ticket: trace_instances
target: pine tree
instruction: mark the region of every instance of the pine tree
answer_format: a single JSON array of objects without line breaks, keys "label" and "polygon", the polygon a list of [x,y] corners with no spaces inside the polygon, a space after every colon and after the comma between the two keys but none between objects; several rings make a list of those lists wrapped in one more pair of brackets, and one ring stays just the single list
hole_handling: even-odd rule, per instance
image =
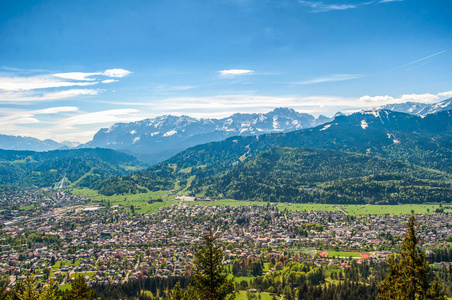
[{"label": "pine tree", "polygon": [[61,296],[55,294],[58,289],[58,287],[56,282],[53,277],[52,277],[44,288],[43,288],[41,293],[39,297],[39,300],[61,300]]},{"label": "pine tree", "polygon": [[194,286],[189,286],[185,292],[183,290],[181,287],[180,282],[177,282],[175,286],[172,290],[168,292],[168,297],[167,295],[168,300],[198,300],[199,298],[196,292],[193,287]]},{"label": "pine tree", "polygon": [[431,284],[429,282],[429,268],[425,259],[425,255],[418,244],[419,238],[416,234],[416,230],[414,226],[415,217],[411,216],[407,225],[407,232],[404,237],[400,252],[397,256],[393,255],[388,262],[388,273],[386,277],[379,285],[379,292],[377,299],[381,300],[392,299],[410,300],[425,299],[444,299],[444,295],[441,290],[440,285],[437,279]]},{"label": "pine tree", "polygon": [[203,237],[204,245],[200,245],[195,256],[195,268],[193,276],[198,293],[203,300],[228,300],[235,299],[235,293],[233,289],[234,285],[234,279],[227,279],[228,275],[225,271],[222,263],[223,257],[223,250],[221,245],[215,242],[218,237],[214,235],[212,228],[211,227],[209,233]]},{"label": "pine tree", "polygon": [[72,300],[91,300],[94,293],[94,291],[90,289],[84,280],[82,276],[77,276],[73,282],[71,288],[65,297],[65,299]]},{"label": "pine tree", "polygon": [[15,291],[15,298],[22,300],[38,300],[39,296],[38,284],[36,282],[33,274],[31,274],[26,277],[26,278],[22,283],[22,285],[19,285],[17,289]]},{"label": "pine tree", "polygon": [[7,300],[12,298],[10,297],[8,292],[6,290],[6,286],[2,286],[4,287],[0,287],[0,300]]}]

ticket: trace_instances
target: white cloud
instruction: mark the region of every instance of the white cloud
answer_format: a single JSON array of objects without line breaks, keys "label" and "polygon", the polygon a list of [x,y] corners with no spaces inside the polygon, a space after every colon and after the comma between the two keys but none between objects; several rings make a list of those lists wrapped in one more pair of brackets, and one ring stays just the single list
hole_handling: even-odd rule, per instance
[{"label": "white cloud", "polygon": [[49,76],[34,76],[32,77],[0,77],[0,90],[11,91],[24,91],[37,89],[54,88],[80,86],[96,85],[99,82],[73,82],[63,81],[53,78]]},{"label": "white cloud", "polygon": [[448,92],[443,92],[438,94],[439,96],[444,97],[452,97],[452,91],[446,91]]},{"label": "white cloud", "polygon": [[295,82],[291,84],[300,84],[304,85],[311,84],[315,84],[329,82],[333,82],[349,80],[357,79],[363,77],[363,75],[357,74],[337,74],[332,76],[316,78],[310,80],[299,82]]},{"label": "white cloud", "polygon": [[219,71],[219,74],[223,76],[227,76],[244,75],[248,75],[254,73],[254,71],[253,70],[237,69],[228,69],[230,70],[225,70]]},{"label": "white cloud", "polygon": [[369,96],[367,95],[359,98],[360,102],[367,103],[370,105],[381,105],[401,103],[409,102],[430,103],[434,103],[441,100],[441,98],[446,97],[452,96],[452,91],[447,92],[443,92],[436,94],[427,93],[423,94],[404,94],[398,97],[388,96],[389,95],[383,96]]},{"label": "white cloud", "polygon": [[[89,78],[95,76],[104,76],[116,78],[122,78],[132,73],[130,71],[122,69],[109,69],[103,72],[94,72],[90,73],[82,72],[76,72],[58,73],[47,75],[42,75],[25,77],[15,76],[6,76],[0,77],[0,90],[9,91],[26,91],[39,89],[60,88],[79,86],[86,86],[95,85],[99,83],[95,78]],[[117,81],[113,79],[102,80],[103,83],[111,83]]]},{"label": "white cloud", "polygon": [[86,81],[92,81],[96,79],[89,78],[89,77],[102,74],[103,73],[94,73],[74,72],[69,72],[67,73],[58,73],[52,74],[52,76],[60,78],[73,80]]},{"label": "white cloud", "polygon": [[[54,126],[53,121],[49,121],[48,115],[53,115],[51,119],[60,117],[65,115],[74,113],[78,111],[78,107],[67,106],[65,107],[51,107],[37,110],[17,109],[2,109],[0,116],[0,128],[2,128],[2,133],[6,134],[37,137],[41,139],[54,138],[49,133],[53,131],[53,135],[60,130],[60,126]],[[22,125],[28,125],[30,124],[40,124],[40,126],[32,127]]]},{"label": "white cloud", "polygon": [[68,126],[70,127],[78,125],[93,124],[115,123],[118,122],[128,122],[135,121],[140,118],[144,118],[140,110],[134,109],[111,109],[113,110],[108,110],[88,113],[84,113],[71,117],[61,120],[61,126]]},{"label": "white cloud", "polygon": [[101,82],[106,84],[107,83],[111,83],[116,82],[119,80],[109,79],[108,80],[104,80]]},{"label": "white cloud", "polygon": [[[92,139],[93,135],[99,130],[101,126],[108,126],[114,123],[121,122],[129,122],[147,118],[140,110],[134,109],[117,109],[93,112],[84,112],[79,110],[79,108],[70,106],[63,106],[61,107],[50,107],[36,110],[18,109],[3,109],[0,113],[0,125],[3,134],[27,136],[32,136],[41,139],[53,139],[59,141],[71,140],[72,141],[86,142]],[[30,124],[39,124],[39,126],[30,126]]]},{"label": "white cloud", "polygon": [[60,78],[72,80],[87,81],[91,81],[96,80],[88,77],[97,76],[104,76],[117,78],[121,78],[126,76],[132,73],[130,71],[122,69],[107,69],[106,71],[102,72],[87,73],[85,72],[76,72],[58,73],[52,74],[52,76]]},{"label": "white cloud", "polygon": [[96,95],[101,92],[101,90],[87,89],[71,89],[67,90],[53,92],[42,93],[30,92],[0,92],[0,103],[10,103],[27,102],[46,101],[50,101],[64,99],[84,95]]},{"label": "white cloud", "polygon": [[198,117],[225,116],[238,112],[264,112],[277,107],[290,107],[303,112],[311,113],[316,115],[320,114],[333,115],[338,111],[347,112],[352,112],[392,103],[414,102],[433,103],[441,100],[441,97],[452,95],[452,91],[436,94],[405,94],[398,97],[390,96],[365,96],[359,97],[317,96],[273,96],[251,95],[244,94],[240,95],[219,95],[211,97],[172,97],[153,102],[132,103],[128,102],[115,102],[116,105],[140,106],[150,111],[153,115],[170,114],[185,114]]},{"label": "white cloud", "polygon": [[131,105],[147,107],[152,112],[159,111],[163,114],[177,112],[193,115],[192,113],[198,116],[209,117],[213,113],[225,116],[238,112],[262,112],[277,107],[290,107],[305,112],[334,114],[338,108],[345,108],[350,109],[366,107],[369,105],[358,101],[358,98],[349,98],[330,96],[311,96],[307,97],[297,96],[272,96],[250,95],[243,94],[241,95],[221,95],[210,97],[174,97],[168,98],[155,102],[131,103],[117,103],[115,104]]},{"label": "white cloud", "polygon": [[405,94],[400,97],[401,101],[404,102],[413,102],[432,103],[438,101],[440,97],[437,95],[427,93],[425,94]]},{"label": "white cloud", "polygon": [[54,107],[48,108],[32,111],[33,114],[57,114],[63,112],[74,112],[79,110],[78,107],[69,106],[65,106],[63,107]]},{"label": "white cloud", "polygon": [[324,2],[316,1],[310,1],[298,0],[299,3],[312,9],[311,12],[316,13],[322,12],[337,11],[352,9],[357,8],[364,5],[379,4],[387,3],[392,2],[401,2],[405,0],[379,0],[375,1],[373,0],[365,2],[358,3],[352,4],[325,4]]},{"label": "white cloud", "polygon": [[168,85],[162,84],[164,85],[157,85],[151,88],[155,91],[158,92],[162,92],[179,91],[184,91],[196,88],[196,86],[183,85],[179,86],[174,86]]},{"label": "white cloud", "polygon": [[72,90],[67,90],[49,93],[44,94],[43,97],[47,100],[57,99],[61,99],[73,97],[83,95],[96,95],[100,92],[99,90],[87,89],[70,89]]},{"label": "white cloud", "polygon": [[299,0],[299,3],[312,9],[312,12],[325,12],[339,10],[343,10],[352,9],[357,7],[357,5],[353,4],[326,4],[322,2],[312,1],[307,1]]},{"label": "white cloud", "polygon": [[371,96],[367,95],[359,98],[360,101],[363,102],[371,104],[376,103],[390,103],[391,101],[395,101],[395,98],[391,96],[385,95],[387,96]]},{"label": "white cloud", "polygon": [[[35,101],[48,101],[62,99],[84,95],[97,95],[102,90],[96,89],[75,89],[72,87],[83,86],[90,86],[99,84],[99,80],[98,76],[104,76],[116,78],[120,78],[133,73],[123,69],[108,69],[102,72],[75,72],[59,73],[31,76],[16,76],[17,73],[2,74],[0,78],[0,102],[19,103]],[[118,79],[107,79],[100,81],[106,84],[116,82]],[[15,69],[8,68],[9,71],[15,71]]]},{"label": "white cloud", "polygon": [[127,70],[121,69],[110,69],[100,74],[110,77],[121,78],[133,73]]}]

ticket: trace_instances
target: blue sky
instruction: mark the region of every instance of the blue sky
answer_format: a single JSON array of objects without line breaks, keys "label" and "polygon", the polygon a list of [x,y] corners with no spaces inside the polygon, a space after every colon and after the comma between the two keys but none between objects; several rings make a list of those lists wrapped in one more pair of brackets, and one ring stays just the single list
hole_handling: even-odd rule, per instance
[{"label": "blue sky", "polygon": [[448,0],[343,0],[327,1],[277,0],[222,0],[72,1],[2,0],[0,8],[0,133],[18,135],[86,142],[100,128],[116,122],[128,122],[164,114],[187,115],[198,117],[222,117],[237,112],[266,112],[276,107],[290,107],[302,112],[331,115],[338,111],[349,112],[385,104],[409,101],[436,102],[452,96],[452,2]]}]

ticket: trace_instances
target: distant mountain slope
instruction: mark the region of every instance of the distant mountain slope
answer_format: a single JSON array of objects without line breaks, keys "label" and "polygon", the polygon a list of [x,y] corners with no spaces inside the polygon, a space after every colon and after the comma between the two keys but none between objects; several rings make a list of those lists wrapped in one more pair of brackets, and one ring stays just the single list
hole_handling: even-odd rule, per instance
[{"label": "distant mountain slope", "polygon": [[0,134],[0,149],[9,150],[23,150],[40,151],[44,151],[55,150],[65,146],[65,144],[61,144],[55,141],[49,139],[45,140],[40,140],[35,138],[18,136],[4,135]]},{"label": "distant mountain slope", "polygon": [[[384,110],[373,110],[353,114],[349,116],[338,115],[334,121],[317,127],[288,133],[268,134],[257,136],[234,137],[218,142],[213,142],[188,149],[163,162],[148,169],[134,174],[97,183],[98,190],[105,193],[115,193],[115,186],[120,180],[123,190],[132,190],[142,186],[152,190],[157,186],[164,188],[172,188],[177,180],[183,183],[189,178],[195,182],[216,176],[226,172],[255,156],[274,147],[311,148],[337,150],[379,156],[384,158],[403,161],[425,167],[452,173],[452,141],[452,111],[446,111],[429,115],[424,118],[408,114]],[[163,178],[167,179],[163,185]],[[201,186],[202,182],[196,185]]]},{"label": "distant mountain slope", "polygon": [[24,151],[0,150],[0,185],[7,185],[25,187],[35,186],[42,187],[50,187],[64,178],[68,180],[67,184],[71,184],[79,186],[90,186],[94,181],[107,178],[116,175],[121,175],[144,168],[146,165],[132,156],[109,149],[77,149],[75,150],[57,150],[45,152]]},{"label": "distant mountain slope", "polygon": [[430,115],[424,118],[407,114],[383,110],[372,110],[353,114],[349,116],[337,116],[334,121],[314,128],[286,133],[247,137],[234,137],[226,140],[193,147],[169,159],[166,163],[183,168],[199,165],[211,166],[218,171],[230,168],[233,163],[238,163],[246,157],[250,157],[277,146],[328,149],[368,154],[405,161],[423,166],[435,168],[451,172],[452,168],[450,158],[452,153],[450,138],[452,131],[452,117],[450,111]]},{"label": "distant mountain slope", "polygon": [[276,147],[260,154],[220,176],[213,176],[206,178],[198,178],[191,183],[190,190],[197,192],[205,190],[207,196],[216,198],[220,196],[227,198],[285,202],[302,202],[347,203],[351,204],[362,203],[403,203],[407,202],[416,203],[428,201],[440,201],[452,198],[452,175],[444,172],[440,172],[401,162],[366,155],[330,150],[326,150]]},{"label": "distant mountain slope", "polygon": [[117,123],[107,129],[105,128],[98,131],[91,141],[81,147],[96,147],[109,148],[127,152],[153,163],[164,160],[181,151],[196,145],[225,139],[232,136],[242,136],[257,135],[275,132],[285,132],[309,128],[332,120],[322,115],[317,119],[308,114],[300,113],[288,108],[278,108],[268,113],[242,114],[238,113],[224,119],[197,119],[186,116],[163,116],[130,123]]},{"label": "distant mountain slope", "polygon": [[432,104],[428,104],[415,102],[409,102],[398,104],[389,104],[382,107],[382,109],[390,110],[394,111],[407,113],[416,115],[423,116],[449,110],[452,110],[452,97],[443,101],[436,103]]}]

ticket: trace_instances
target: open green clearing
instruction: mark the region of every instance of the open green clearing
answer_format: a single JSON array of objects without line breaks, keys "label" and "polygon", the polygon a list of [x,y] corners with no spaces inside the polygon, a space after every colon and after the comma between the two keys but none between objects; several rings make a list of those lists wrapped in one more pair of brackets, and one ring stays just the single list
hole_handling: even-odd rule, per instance
[{"label": "open green clearing", "polygon": [[[180,202],[172,200],[174,196],[170,197],[168,191],[161,191],[144,193],[125,195],[121,195],[105,196],[100,194],[99,195],[97,191],[89,189],[73,189],[72,192],[77,195],[89,198],[92,202],[92,204],[98,205],[99,204],[105,204],[109,202],[112,207],[116,205],[123,206],[129,208],[133,205],[136,213],[157,213],[161,208],[170,206]],[[151,202],[159,199],[163,199],[163,202]]]},{"label": "open green clearing", "polygon": [[[247,300],[247,298],[246,291],[239,291],[237,294],[235,299],[238,300]],[[256,296],[260,295],[262,300],[271,300],[273,296],[268,293],[255,293]],[[281,297],[277,297],[278,299]]]},{"label": "open green clearing", "polygon": [[66,291],[70,289],[72,285],[73,284],[64,284],[59,286],[59,290],[64,291]]},{"label": "open green clearing", "polygon": [[52,267],[51,265],[52,270],[56,271],[60,269],[60,268],[64,266],[68,266],[72,267],[75,266],[79,266],[81,262],[80,258],[73,263],[70,261],[57,261]]},{"label": "open green clearing", "polygon": [[412,209],[416,215],[418,213],[425,214],[430,213],[434,213],[436,209],[440,208],[440,205],[426,204],[406,204],[404,205],[349,205],[345,206],[345,205],[340,206],[350,215],[383,214],[397,215],[400,214],[411,214]]},{"label": "open green clearing", "polygon": [[19,207],[19,210],[23,211],[28,210],[33,210],[35,209],[35,205],[33,204],[26,206],[23,205]]},{"label": "open green clearing", "polygon": [[[235,277],[235,282],[239,283],[240,282],[245,281],[249,282],[254,279],[256,278],[252,276],[242,276],[240,277]],[[232,279],[234,276],[231,274],[229,274],[228,277],[228,279]]]},{"label": "open green clearing", "polygon": [[291,253],[293,255],[303,253],[303,254],[307,254],[312,256],[316,254],[316,250],[313,250],[301,248],[289,248],[284,251],[287,251],[289,253]]},{"label": "open green clearing", "polygon": [[[394,205],[344,205],[322,204],[300,204],[278,203],[278,208],[282,211],[287,210],[292,211],[296,210],[301,211],[341,211],[351,216],[362,215],[381,215],[385,214],[394,215],[405,214],[407,215],[412,213],[421,214],[434,213],[436,209],[441,207],[437,204],[416,204]],[[162,208],[181,203],[181,201],[173,200],[177,195],[171,195],[169,191],[162,191],[125,195],[121,195],[105,196],[97,193],[96,190],[86,189],[73,189],[72,193],[89,198],[96,205],[110,202],[111,206],[117,205],[129,208],[133,205],[136,213],[156,213]],[[242,201],[225,199],[214,201],[184,201],[183,204],[190,205],[219,206],[267,205],[267,202],[249,201]],[[162,198],[163,202],[151,202]]]},{"label": "open green clearing", "polygon": [[76,278],[74,277],[79,276],[85,277],[83,276],[89,276],[91,278],[97,273],[95,272],[81,272],[79,273],[73,273],[69,276],[72,278]]},{"label": "open green clearing", "polygon": [[342,251],[340,252],[336,251],[332,251],[324,250],[328,252],[328,256],[329,258],[336,257],[336,258],[339,257],[347,258],[350,257],[361,257],[362,252],[346,252]]}]

